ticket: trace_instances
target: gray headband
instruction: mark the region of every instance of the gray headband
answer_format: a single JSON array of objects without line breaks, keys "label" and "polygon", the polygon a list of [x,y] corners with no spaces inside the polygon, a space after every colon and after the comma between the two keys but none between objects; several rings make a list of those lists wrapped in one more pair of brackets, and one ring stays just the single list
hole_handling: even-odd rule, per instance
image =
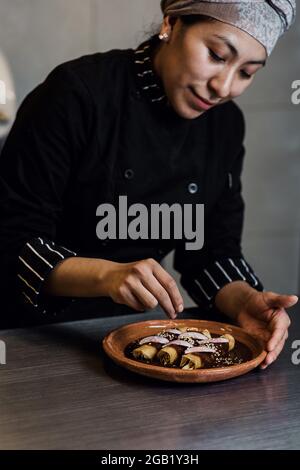
[{"label": "gray headband", "polygon": [[205,15],[237,27],[251,35],[265,47],[268,56],[270,55],[280,37],[288,30],[295,20],[296,10],[296,0],[273,0],[273,4],[282,10],[288,20],[286,26],[277,11],[273,8],[264,0],[208,0],[204,1],[194,0],[161,0],[161,7],[164,15],[174,16],[191,15]]}]

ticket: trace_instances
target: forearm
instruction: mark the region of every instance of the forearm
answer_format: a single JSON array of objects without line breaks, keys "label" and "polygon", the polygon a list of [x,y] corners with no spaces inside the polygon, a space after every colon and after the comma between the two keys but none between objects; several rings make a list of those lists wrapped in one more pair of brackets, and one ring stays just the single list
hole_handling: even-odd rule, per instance
[{"label": "forearm", "polygon": [[242,281],[235,281],[225,285],[217,294],[215,298],[215,305],[218,309],[220,311],[224,313],[229,317],[236,320],[238,315],[249,299],[254,293],[258,292],[253,288],[246,282]]},{"label": "forearm", "polygon": [[77,257],[71,257],[57,264],[55,268],[51,272],[45,282],[43,288],[43,292],[49,295],[57,296],[76,297],[94,297],[107,296],[107,286],[105,281],[107,273],[111,271],[117,264],[109,260]]}]

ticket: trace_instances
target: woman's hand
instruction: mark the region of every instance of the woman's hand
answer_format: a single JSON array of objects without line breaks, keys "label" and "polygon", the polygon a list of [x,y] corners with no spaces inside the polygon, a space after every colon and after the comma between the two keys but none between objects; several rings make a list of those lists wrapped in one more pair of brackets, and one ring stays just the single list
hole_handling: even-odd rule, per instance
[{"label": "woman's hand", "polygon": [[44,286],[44,292],[49,295],[79,297],[110,297],[117,303],[127,305],[139,311],[155,308],[159,303],[170,318],[175,319],[178,312],[183,312],[183,300],[173,277],[164,270],[158,262],[151,258],[140,261],[127,263],[120,263],[103,259],[72,257],[61,262],[53,269],[48,277]]},{"label": "woman's hand", "polygon": [[[285,342],[288,337],[288,329],[291,323],[290,319],[285,309],[289,308],[297,303],[298,297],[294,295],[282,295],[272,292],[259,292],[249,286],[243,282],[234,282],[224,287],[218,294],[219,296],[216,304],[219,309],[236,320],[239,326],[262,341],[267,351],[267,355],[260,367],[264,369],[277,359],[284,346]],[[228,313],[228,308],[231,309]]]},{"label": "woman's hand", "polygon": [[288,329],[291,323],[290,319],[285,309],[291,307],[297,303],[298,299],[295,295],[282,295],[271,292],[255,292],[250,297],[238,315],[237,320],[238,324],[250,333],[261,339],[265,345],[268,354],[265,360],[260,367],[264,369],[277,359],[284,346],[285,342],[288,337]]},{"label": "woman's hand", "polygon": [[173,319],[176,318],[178,312],[183,312],[183,300],[177,286],[176,282],[170,274],[164,270],[158,262],[151,258],[143,260],[129,263],[113,263],[111,268],[107,271],[101,284],[105,285],[104,291],[117,303],[125,304],[139,311],[143,311],[146,309],[153,309],[159,304],[165,311],[168,316]]}]

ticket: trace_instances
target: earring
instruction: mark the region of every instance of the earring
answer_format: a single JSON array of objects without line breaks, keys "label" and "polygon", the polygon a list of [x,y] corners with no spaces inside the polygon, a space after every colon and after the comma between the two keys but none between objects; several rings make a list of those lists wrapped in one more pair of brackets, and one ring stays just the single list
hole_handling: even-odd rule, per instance
[{"label": "earring", "polygon": [[160,40],[164,40],[166,41],[169,37],[168,33],[162,33],[164,34],[159,34],[159,38]]}]

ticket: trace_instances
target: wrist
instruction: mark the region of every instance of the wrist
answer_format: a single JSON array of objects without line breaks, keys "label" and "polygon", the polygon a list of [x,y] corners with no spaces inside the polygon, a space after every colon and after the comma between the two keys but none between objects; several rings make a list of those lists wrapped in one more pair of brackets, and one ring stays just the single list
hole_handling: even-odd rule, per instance
[{"label": "wrist", "polygon": [[99,262],[99,267],[96,273],[96,277],[97,289],[99,293],[98,295],[101,296],[110,297],[110,294],[112,285],[112,281],[114,277],[114,273],[116,273],[120,263],[114,262],[109,260],[101,259]]},{"label": "wrist", "polygon": [[245,281],[235,281],[225,285],[222,289],[221,288],[215,297],[215,301],[214,302],[217,309],[231,318],[237,320],[238,315],[245,306],[249,300],[252,296],[257,294],[257,291],[253,288]]}]

